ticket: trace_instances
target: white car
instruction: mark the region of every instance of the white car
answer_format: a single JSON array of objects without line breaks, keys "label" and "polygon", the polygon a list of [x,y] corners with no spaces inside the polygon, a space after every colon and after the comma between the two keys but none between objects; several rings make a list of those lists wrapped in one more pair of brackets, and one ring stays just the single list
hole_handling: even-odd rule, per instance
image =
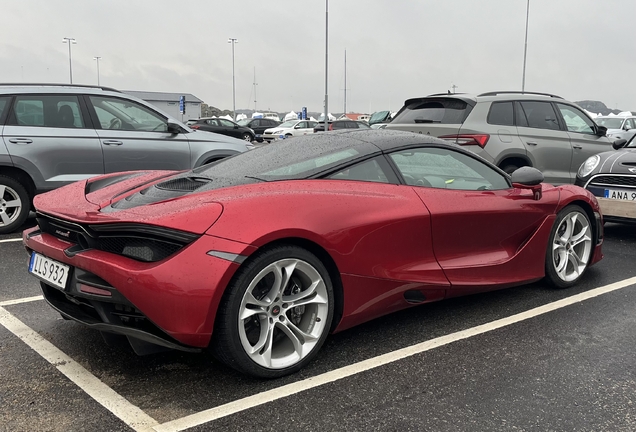
[{"label": "white car", "polygon": [[636,117],[622,116],[599,116],[594,119],[597,125],[603,126],[607,128],[606,136],[610,138],[613,141],[620,139],[628,140],[636,134]]},{"label": "white car", "polygon": [[264,132],[262,138],[268,142],[270,142],[276,139],[282,139],[314,133],[314,127],[317,123],[316,121],[304,120],[289,120],[273,128],[267,129]]}]

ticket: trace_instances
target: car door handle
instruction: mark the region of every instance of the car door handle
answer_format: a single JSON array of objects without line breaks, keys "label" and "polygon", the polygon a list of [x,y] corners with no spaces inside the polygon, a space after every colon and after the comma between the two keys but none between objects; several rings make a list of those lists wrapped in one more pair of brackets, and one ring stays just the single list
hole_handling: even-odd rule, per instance
[{"label": "car door handle", "polygon": [[533,141],[529,141],[528,140],[527,145],[535,146],[539,143]]},{"label": "car door handle", "polygon": [[573,148],[576,149],[583,149],[583,147],[579,145],[573,145]]},{"label": "car door handle", "polygon": [[19,144],[28,144],[32,143],[32,140],[27,138],[11,138],[10,137],[9,142]]},{"label": "car door handle", "polygon": [[102,141],[104,145],[113,146],[118,146],[123,144],[123,142],[122,141],[114,140],[105,140],[103,141]]}]

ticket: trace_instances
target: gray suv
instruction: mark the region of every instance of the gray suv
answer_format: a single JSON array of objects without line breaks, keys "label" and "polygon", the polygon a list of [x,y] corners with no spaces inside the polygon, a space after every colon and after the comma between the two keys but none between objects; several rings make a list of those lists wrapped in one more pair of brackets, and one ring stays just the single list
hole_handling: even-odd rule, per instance
[{"label": "gray suv", "polygon": [[248,150],[254,146],[241,140],[209,132],[195,131],[143,101],[110,88],[72,85],[30,85],[0,84],[0,233],[12,232],[23,224],[29,213],[34,195],[76,181],[107,173],[132,170],[185,170]]},{"label": "gray suv", "polygon": [[557,184],[574,183],[579,166],[590,156],[611,149],[610,140],[605,136],[607,129],[596,124],[580,107],[557,96],[541,93],[504,92],[485,93],[474,96],[463,94],[438,94],[408,100],[386,128],[422,133],[452,141],[469,149],[493,163],[510,174],[519,167],[530,166],[542,170],[546,182]]}]

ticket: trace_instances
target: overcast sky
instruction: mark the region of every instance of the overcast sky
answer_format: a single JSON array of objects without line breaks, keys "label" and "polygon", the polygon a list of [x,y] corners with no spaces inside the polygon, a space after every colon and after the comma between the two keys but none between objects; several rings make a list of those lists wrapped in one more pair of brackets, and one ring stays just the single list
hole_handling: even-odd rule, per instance
[{"label": "overcast sky", "polygon": [[[325,89],[325,0],[212,0],[202,1],[142,0],[2,0],[2,24],[0,28],[0,82],[69,82],[68,46],[62,42],[63,36],[77,39],[72,49],[74,83],[97,84],[95,56],[100,56],[100,84],[126,90],[156,91],[194,94],[205,102],[222,109],[232,109],[232,61],[230,37],[239,39],[235,47],[236,108],[254,108],[254,69],[256,73],[256,109],[282,112],[307,106],[310,111],[322,111]],[[454,83],[458,92],[472,93],[521,88],[527,0],[330,0],[329,5],[329,112],[342,112],[344,100],[344,55],[347,51],[347,111],[364,112],[400,108],[405,99],[449,90]],[[530,0],[530,12],[526,80],[526,90],[554,93],[573,101],[587,99],[601,100],[610,108],[636,111],[636,86],[632,77],[635,58],[633,32],[636,15],[636,0]]]}]

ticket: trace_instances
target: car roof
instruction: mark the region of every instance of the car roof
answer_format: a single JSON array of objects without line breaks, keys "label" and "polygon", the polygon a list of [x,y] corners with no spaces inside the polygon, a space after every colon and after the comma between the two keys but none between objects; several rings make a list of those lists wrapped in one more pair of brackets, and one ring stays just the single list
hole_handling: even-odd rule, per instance
[{"label": "car roof", "polygon": [[45,92],[56,93],[62,92],[66,93],[97,94],[102,94],[111,92],[121,95],[121,92],[113,88],[101,86],[66,84],[57,84],[11,83],[0,83],[0,94],[29,93],[41,93]]},{"label": "car roof", "polygon": [[346,129],[342,130],[331,131],[326,134],[312,134],[294,138],[294,142],[299,142],[310,137],[317,136],[326,138],[331,137],[339,137],[338,141],[344,138],[348,140],[356,140],[373,145],[384,152],[389,152],[401,148],[415,145],[430,144],[439,145],[447,147],[460,148],[456,145],[444,140],[428,135],[396,130],[376,129]]},{"label": "car roof", "polygon": [[403,105],[409,105],[426,99],[441,98],[445,98],[458,99],[468,103],[473,106],[478,102],[503,101],[514,100],[557,100],[560,102],[567,102],[566,100],[559,96],[547,93],[535,92],[507,91],[495,91],[478,94],[462,93],[443,93],[431,94],[426,96],[407,99]]}]

